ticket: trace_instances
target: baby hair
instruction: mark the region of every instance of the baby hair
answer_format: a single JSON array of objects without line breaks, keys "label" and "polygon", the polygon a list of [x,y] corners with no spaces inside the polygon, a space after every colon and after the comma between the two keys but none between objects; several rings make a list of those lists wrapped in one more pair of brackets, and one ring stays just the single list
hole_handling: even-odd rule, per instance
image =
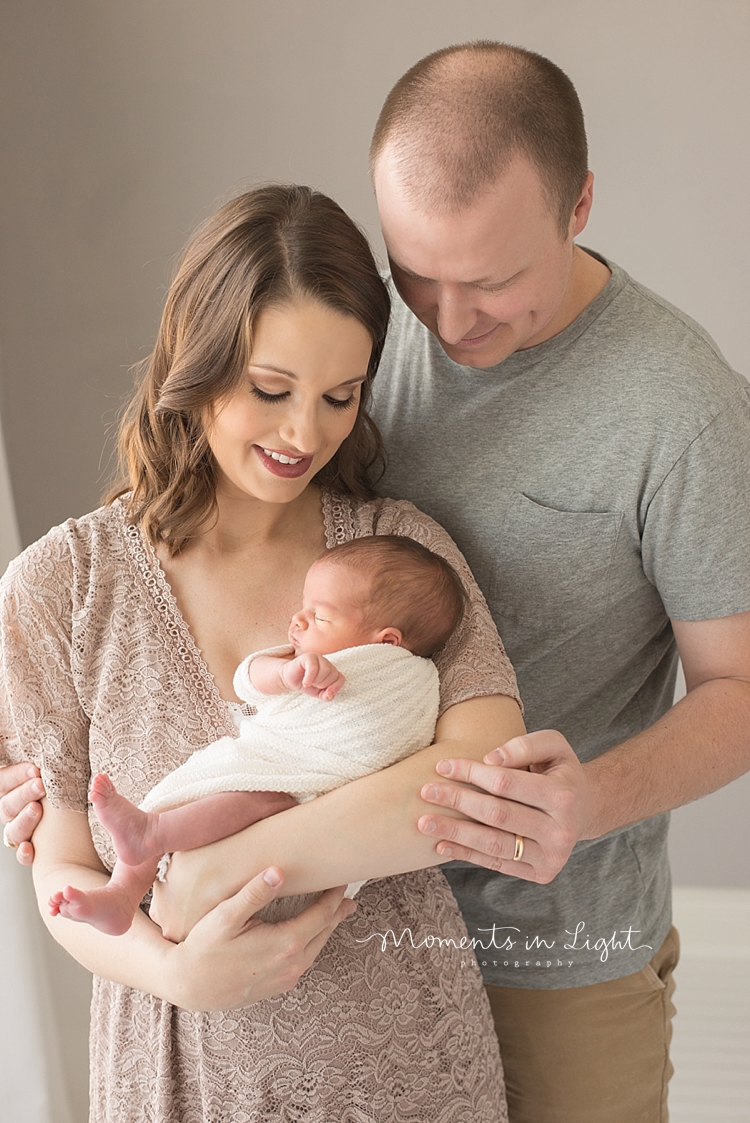
[{"label": "baby hair", "polygon": [[364,576],[369,584],[365,613],[374,626],[391,626],[400,630],[403,638],[403,646],[414,654],[429,658],[446,643],[462,619],[467,601],[465,590],[454,568],[443,558],[409,537],[392,535],[374,535],[351,540],[329,550],[317,560],[348,567]]}]

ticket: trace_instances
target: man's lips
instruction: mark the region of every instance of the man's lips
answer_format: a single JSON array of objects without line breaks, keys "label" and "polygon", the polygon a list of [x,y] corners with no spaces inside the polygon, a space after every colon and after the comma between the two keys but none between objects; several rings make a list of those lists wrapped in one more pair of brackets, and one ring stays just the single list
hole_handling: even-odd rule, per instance
[{"label": "man's lips", "polygon": [[[293,456],[289,451],[279,450],[266,450],[254,444],[255,451],[264,467],[270,472],[276,476],[284,478],[298,478],[306,474],[312,463],[314,456],[310,455],[298,458]],[[287,460],[297,462],[289,462],[285,463],[275,457],[283,456]]]},{"label": "man's lips", "polygon": [[480,335],[469,338],[463,338],[456,343],[447,345],[459,350],[470,350],[480,347],[490,339],[500,325],[496,324],[488,331]]}]

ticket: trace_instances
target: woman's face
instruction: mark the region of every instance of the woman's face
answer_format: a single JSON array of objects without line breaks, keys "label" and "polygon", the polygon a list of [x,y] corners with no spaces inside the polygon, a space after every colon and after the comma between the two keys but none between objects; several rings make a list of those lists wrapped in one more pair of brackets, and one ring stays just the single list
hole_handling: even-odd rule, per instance
[{"label": "woman's face", "polygon": [[372,340],[366,328],[352,316],[344,315],[310,299],[299,303],[265,309],[255,320],[251,360],[242,382],[229,398],[217,405],[207,428],[207,437],[219,470],[218,492],[236,498],[246,496],[273,503],[287,503],[299,496],[316,473],[330,460],[353,427],[372,349]]}]

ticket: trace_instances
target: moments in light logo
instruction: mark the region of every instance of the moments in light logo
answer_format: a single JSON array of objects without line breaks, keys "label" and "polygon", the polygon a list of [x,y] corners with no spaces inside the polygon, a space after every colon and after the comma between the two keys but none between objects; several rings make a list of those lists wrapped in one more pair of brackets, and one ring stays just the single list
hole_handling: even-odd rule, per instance
[{"label": "moments in light logo", "polygon": [[548,939],[535,935],[524,935],[518,927],[493,925],[489,928],[477,928],[484,938],[463,935],[457,938],[448,936],[428,935],[416,940],[410,928],[404,928],[398,937],[393,929],[359,938],[357,943],[367,943],[373,940],[379,941],[384,953],[389,947],[398,948],[409,946],[413,949],[424,948],[441,952],[457,952],[474,951],[478,959],[461,960],[461,967],[487,966],[520,968],[524,967],[571,968],[576,959],[569,958],[571,952],[592,952],[604,963],[613,955],[645,949],[653,951],[651,945],[636,942],[641,931],[631,927],[613,931],[611,935],[595,937],[586,933],[586,924],[582,921],[566,931],[561,939]]}]

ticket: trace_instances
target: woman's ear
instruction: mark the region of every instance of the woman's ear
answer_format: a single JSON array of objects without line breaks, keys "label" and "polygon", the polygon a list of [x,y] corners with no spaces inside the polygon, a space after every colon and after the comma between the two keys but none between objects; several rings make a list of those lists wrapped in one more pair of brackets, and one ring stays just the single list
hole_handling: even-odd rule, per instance
[{"label": "woman's ear", "polygon": [[378,633],[377,637],[374,642],[379,643],[387,644],[395,646],[403,646],[403,637],[400,630],[393,628],[387,628]]}]

